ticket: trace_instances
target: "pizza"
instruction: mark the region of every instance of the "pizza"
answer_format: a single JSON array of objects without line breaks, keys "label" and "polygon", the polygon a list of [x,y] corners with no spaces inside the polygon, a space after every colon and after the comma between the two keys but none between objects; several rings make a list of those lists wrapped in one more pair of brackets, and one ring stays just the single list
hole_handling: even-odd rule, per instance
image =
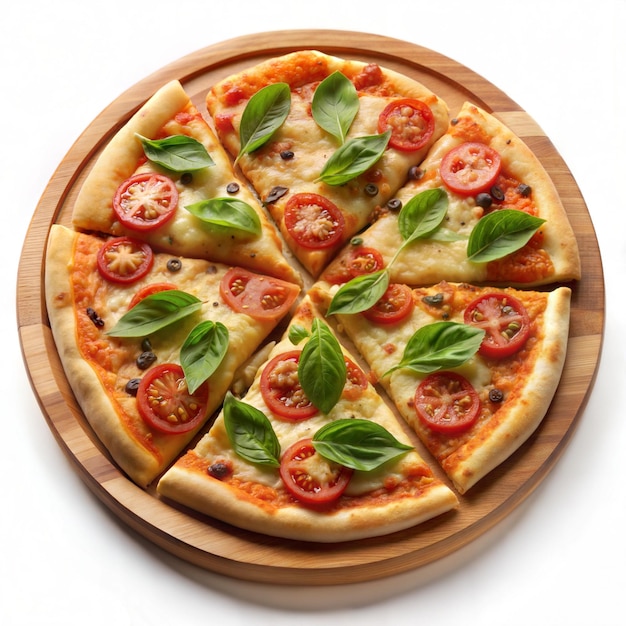
[{"label": "pizza", "polygon": [[48,243],[45,282],[47,308],[56,345],[70,385],[91,427],[118,465],[141,487],[150,484],[173,460],[219,406],[237,372],[288,311],[298,295],[299,287],[292,283],[202,259],[183,258],[152,250],[147,243],[126,237],[101,237],[72,230],[57,224],[52,227]]},{"label": "pizza", "polygon": [[[338,323],[368,363],[372,378],[384,387],[400,413],[449,477],[458,493],[463,494],[515,452],[534,432],[546,413],[558,386],[565,360],[569,325],[571,289],[562,285],[548,292],[444,282],[432,286],[412,288],[400,283],[392,283],[382,298],[372,307],[361,312],[337,314]],[[337,285],[319,283],[315,288],[318,299],[328,307],[337,291]]]},{"label": "pizza", "polygon": [[312,50],[301,50],[261,61],[207,86],[196,106],[178,80],[162,85],[107,141],[84,176],[68,222],[51,226],[45,258],[45,299],[50,325],[65,375],[98,445],[130,480],[166,502],[244,530],[289,540],[334,543],[419,530],[423,522],[453,515],[471,489],[520,448],[545,417],[558,385],[566,356],[572,283],[581,277],[576,237],[551,179],[532,151],[497,118],[468,101],[456,112],[426,86],[387,67]]},{"label": "pizza", "polygon": [[[342,59],[306,49],[271,59],[223,80],[208,91],[206,102],[220,138],[266,205],[292,251],[308,273],[316,277],[341,246],[367,224],[378,207],[385,205],[406,178],[406,173],[421,161],[434,141],[444,133],[448,125],[448,106],[425,86],[398,73],[374,64]],[[272,133],[273,123],[282,122]],[[267,95],[262,87],[274,91]]]},{"label": "pizza", "polygon": [[282,339],[271,351],[243,399],[229,395],[219,416],[207,434],[168,470],[158,484],[158,493],[194,509],[252,531],[300,541],[344,542],[402,530],[454,509],[458,503],[454,492],[432,473],[352,355],[342,348],[309,298],[305,296]]}]

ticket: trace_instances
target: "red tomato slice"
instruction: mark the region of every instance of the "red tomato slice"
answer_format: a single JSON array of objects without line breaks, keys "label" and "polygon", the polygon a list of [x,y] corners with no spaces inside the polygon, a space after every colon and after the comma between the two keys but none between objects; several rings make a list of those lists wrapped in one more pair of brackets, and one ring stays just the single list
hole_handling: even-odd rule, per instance
[{"label": "red tomato slice", "polygon": [[478,353],[486,357],[499,359],[513,355],[522,348],[530,335],[531,327],[530,319],[527,310],[520,301],[509,295],[493,293],[484,295],[471,302],[466,309],[464,315],[465,323],[484,329],[486,333]]},{"label": "red tomato slice", "polygon": [[415,396],[415,407],[418,418],[433,431],[449,435],[456,435],[470,428],[478,419],[480,408],[480,401],[477,393],[469,381],[459,374],[452,372],[437,372],[426,377],[417,388]]},{"label": "red tomato slice", "polygon": [[152,249],[148,244],[126,237],[108,239],[99,250],[97,256],[97,267],[102,277],[111,282],[123,284],[133,283],[146,275],[152,267],[154,259]]},{"label": "red tomato slice", "polygon": [[297,244],[307,249],[322,249],[336,245],[341,241],[345,226],[345,221],[343,215],[338,207],[328,199],[320,195],[312,193],[302,193],[291,196],[286,205],[284,215],[284,223],[287,230]]},{"label": "red tomato slice", "polygon": [[266,404],[271,411],[278,416],[291,421],[298,421],[310,418],[317,413],[318,409],[314,406],[303,391],[298,378],[298,367],[300,351],[296,350],[275,356],[265,367],[261,375],[260,383],[261,393]]},{"label": "red tomato slice", "polygon": [[383,268],[384,262],[382,255],[378,250],[368,247],[360,246],[351,251],[347,264],[348,270],[352,278],[362,275],[373,273]]},{"label": "red tomato slice", "polygon": [[362,313],[371,322],[382,324],[392,324],[400,322],[410,315],[414,306],[412,290],[407,286],[403,284],[391,283],[385,293],[374,306]]},{"label": "red tomato slice", "polygon": [[246,314],[258,320],[276,320],[284,316],[294,302],[298,295],[300,289],[297,285],[271,277],[253,273],[241,268],[231,268],[225,275],[220,284],[220,293],[225,302],[235,311]]},{"label": "red tomato slice", "polygon": [[125,226],[131,229],[141,231],[152,230],[162,225],[172,218],[178,204],[178,192],[174,182],[168,177],[154,173],[147,172],[133,176],[122,183],[115,193],[113,204],[113,208],[120,222]]},{"label": "red tomato slice", "polygon": [[140,415],[147,425],[159,432],[166,434],[181,434],[191,431],[204,420],[207,408],[209,392],[208,383],[204,382],[194,394],[189,393],[181,365],[171,363],[165,363],[153,367],[144,375],[137,389],[137,402]]},{"label": "red tomato slice", "polygon": [[145,298],[153,294],[168,290],[172,290],[177,289],[177,286],[172,283],[161,282],[163,283],[153,283],[147,285],[135,293],[129,304],[128,309],[132,309],[137,304]]},{"label": "red tomato slice", "polygon": [[476,142],[466,142],[452,149],[443,157],[440,167],[440,171],[443,182],[453,192],[463,195],[472,195],[489,190],[494,184],[498,177],[501,169],[501,159],[499,154],[487,145]]},{"label": "red tomato slice", "polygon": [[346,383],[342,393],[342,397],[350,401],[354,401],[361,397],[368,385],[368,380],[363,370],[350,359],[345,356],[345,360],[347,371]]},{"label": "red tomato slice", "polygon": [[403,151],[413,151],[418,150],[426,145],[433,135],[435,126],[435,120],[431,110],[426,104],[419,100],[406,98],[393,101],[387,105],[379,116],[378,127],[379,134],[388,130],[392,132],[389,142],[390,147]]},{"label": "red tomato slice", "polygon": [[312,505],[322,505],[330,503],[338,499],[347,487],[353,472],[350,468],[328,461],[316,452],[311,439],[303,439],[290,446],[282,456],[279,470],[281,478],[287,490],[292,495],[302,503]]}]

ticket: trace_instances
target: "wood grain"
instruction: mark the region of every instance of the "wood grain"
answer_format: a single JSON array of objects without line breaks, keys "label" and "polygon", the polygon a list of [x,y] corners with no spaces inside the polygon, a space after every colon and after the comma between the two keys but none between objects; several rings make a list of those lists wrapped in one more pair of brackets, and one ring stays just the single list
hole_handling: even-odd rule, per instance
[{"label": "wood grain", "polygon": [[[291,584],[323,585],[371,580],[419,567],[460,549],[503,519],[535,489],[561,455],[580,417],[596,375],[604,328],[604,279],[596,236],[583,198],[567,166],[536,122],[504,93],[472,71],[447,57],[413,44],[372,34],[325,30],[306,30],[262,33],[233,39],[198,51],[179,60],[139,82],[109,105],[77,140],[55,172],[37,206],[25,240],[19,266],[17,293],[17,318],[24,363],[43,414],[56,439],[87,485],[127,526],[170,553],[208,570],[246,580]],[[468,99],[501,119],[531,147],[552,177],[578,237],[582,262],[583,279],[573,286],[572,315],[568,354],[562,380],[547,417],[527,443],[463,498],[459,509],[418,527],[382,538],[329,546],[282,540],[246,532],[159,500],[153,489],[143,490],[133,484],[115,466],[90,429],[74,399],[63,372],[50,331],[43,296],[43,272],[47,234],[53,222],[68,224],[75,195],[103,145],[164,82],[178,78],[201,111],[205,111],[204,95],[211,84],[237,70],[261,60],[305,47],[315,48],[331,54],[375,62],[404,73],[424,83],[447,102],[453,115]]]}]

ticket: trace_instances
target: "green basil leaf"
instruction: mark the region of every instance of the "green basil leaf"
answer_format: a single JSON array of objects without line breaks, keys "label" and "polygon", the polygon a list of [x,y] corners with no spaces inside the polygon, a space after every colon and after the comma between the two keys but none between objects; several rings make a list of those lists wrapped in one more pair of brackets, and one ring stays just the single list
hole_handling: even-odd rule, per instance
[{"label": "green basil leaf", "polygon": [[215,371],[221,363],[228,349],[229,341],[229,331],[222,323],[205,320],[192,329],[181,348],[180,359],[190,393],[194,393]]},{"label": "green basil leaf", "polygon": [[328,160],[320,173],[319,180],[333,186],[344,184],[366,171],[380,159],[386,148],[392,131],[387,131],[382,134],[369,136],[355,137],[349,140],[339,148],[335,152]]},{"label": "green basil leaf", "polygon": [[439,229],[444,219],[448,209],[448,194],[441,188],[436,188],[423,191],[412,198],[402,207],[398,217],[398,225],[401,235],[407,244],[419,238],[426,238]]},{"label": "green basil leaf", "polygon": [[319,126],[337,139],[343,144],[350,127],[359,109],[359,98],[353,83],[342,72],[336,71],[324,79],[317,87],[312,99],[311,111],[314,119]]},{"label": "green basil leaf", "polygon": [[221,197],[201,201],[190,205],[185,206],[185,209],[201,220],[212,225],[237,230],[256,235],[261,235],[261,222],[257,213],[250,205],[243,201],[233,198]]},{"label": "green basil leaf", "polygon": [[328,326],[316,318],[313,322],[311,335],[301,353],[298,366],[298,377],[303,390],[311,402],[321,411],[326,414],[330,412],[340,398],[346,382],[347,374],[347,369],[344,357],[337,339],[330,330]]},{"label": "green basil leaf", "polygon": [[385,376],[398,369],[405,368],[421,373],[429,373],[443,369],[453,368],[461,365],[470,359],[478,350],[485,334],[484,330],[460,323],[447,321],[442,321],[427,325],[417,330],[407,343],[400,363],[386,372]]},{"label": "green basil leaf", "polygon": [[339,419],[324,426],[317,431],[313,438],[313,444],[317,452],[327,459],[356,470],[367,471],[373,470],[385,463],[403,455],[414,448],[398,441],[395,437],[379,424],[363,419]]},{"label": "green basil leaf", "polygon": [[202,302],[194,296],[185,292],[177,290],[168,290],[152,294],[142,300],[122,316],[111,330],[106,333],[111,336],[130,338],[145,337],[184,318],[197,311],[202,307]]},{"label": "green basil leaf", "polygon": [[280,466],[280,444],[269,420],[262,411],[246,403],[235,398],[229,391],[225,398],[223,409],[224,424],[227,434],[235,452],[242,458],[254,464],[266,465],[275,468]]},{"label": "green basil leaf", "polygon": [[470,235],[467,248],[468,259],[477,263],[484,263],[501,258],[523,247],[546,220],[528,214],[523,211],[512,209],[501,209],[488,214],[479,220]]},{"label": "green basil leaf", "polygon": [[310,336],[310,332],[305,328],[299,325],[294,325],[289,328],[288,335],[289,339],[293,345],[298,345],[302,341]]},{"label": "green basil leaf", "polygon": [[180,172],[194,171],[215,165],[205,146],[194,138],[183,135],[176,135],[158,140],[151,140],[136,133],[142,145],[146,157],[151,161],[171,171]]},{"label": "green basil leaf", "polygon": [[376,272],[355,277],[340,287],[331,300],[327,313],[328,315],[337,314],[352,314],[364,311],[372,307],[385,293],[389,285],[389,273],[386,268]]},{"label": "green basil leaf", "polygon": [[236,162],[245,154],[252,152],[266,143],[287,118],[291,105],[291,94],[289,85],[285,83],[276,83],[265,86],[252,96],[248,102],[243,112],[239,130],[241,147]]}]

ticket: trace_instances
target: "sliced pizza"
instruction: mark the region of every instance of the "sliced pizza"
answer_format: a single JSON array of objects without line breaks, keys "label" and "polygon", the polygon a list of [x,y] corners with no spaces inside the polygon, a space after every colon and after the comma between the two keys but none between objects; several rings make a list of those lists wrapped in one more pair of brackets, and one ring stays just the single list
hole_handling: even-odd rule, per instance
[{"label": "sliced pizza", "polygon": [[435,476],[413,446],[403,428],[352,357],[342,347],[306,296],[295,314],[283,339],[274,347],[267,361],[260,367],[250,389],[242,399],[229,394],[222,411],[207,434],[163,475],[156,488],[161,496],[241,528],[292,540],[335,543],[383,535],[406,529],[456,508],[458,501],[452,490]]},{"label": "sliced pizza", "polygon": [[297,258],[313,276],[317,276],[342,245],[364,227],[406,181],[411,168],[421,162],[434,141],[444,133],[448,125],[448,108],[442,100],[419,82],[379,65],[340,58],[312,50],[303,50],[268,60],[224,79],[210,89],[206,98],[208,110],[214,121],[217,133],[265,204]]},{"label": "sliced pizza", "polygon": [[[363,312],[337,314],[337,321],[369,365],[374,377],[386,390],[402,416],[441,465],[460,493],[464,493],[506,459],[528,439],[544,418],[558,386],[567,351],[571,290],[563,286],[547,292],[473,286],[466,283],[442,282],[432,287],[412,288],[393,282],[380,301]],[[337,287],[320,282],[314,289],[316,299],[327,308],[337,294]]]},{"label": "sliced pizza", "polygon": [[155,252],[144,242],[126,237],[101,237],[77,232],[60,225],[53,225],[47,247],[45,278],[46,303],[51,328],[65,374],[84,415],[118,466],[141,487],[149,484],[171,463],[208,419],[219,408],[236,372],[290,309],[299,293],[297,284],[221,264]]},{"label": "sliced pizza", "polygon": [[393,282],[421,285],[433,284],[442,280],[530,287],[579,279],[581,270],[577,242],[567,215],[550,177],[533,152],[509,129],[493,116],[469,103],[465,103],[458,115],[453,119],[446,134],[438,140],[406,185],[396,193],[392,210],[386,209],[372,226],[359,235],[356,245],[347,247],[329,268],[324,279],[338,283],[347,281],[367,256],[367,263],[387,268]]},{"label": "sliced pizza", "polygon": [[157,91],[106,144],[83,183],[73,208],[72,223],[76,229],[137,238],[147,242],[155,249],[172,254],[231,264],[299,283],[301,277],[284,256],[282,242],[269,216],[245,181],[237,177],[226,152],[179,82],[173,80]]}]

